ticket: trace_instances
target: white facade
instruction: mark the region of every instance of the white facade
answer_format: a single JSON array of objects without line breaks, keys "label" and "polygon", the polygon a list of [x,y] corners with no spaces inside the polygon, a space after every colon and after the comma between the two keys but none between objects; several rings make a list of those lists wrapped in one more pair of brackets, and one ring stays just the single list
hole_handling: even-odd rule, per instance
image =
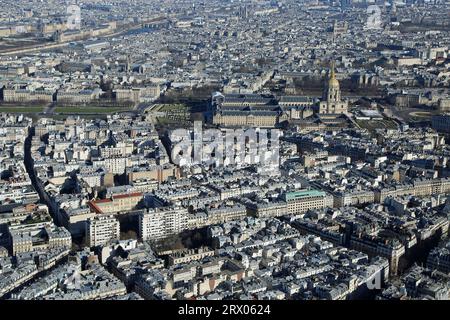
[{"label": "white facade", "polygon": [[166,208],[168,209],[158,208],[147,212],[140,215],[139,220],[139,234],[142,240],[150,240],[159,239],[169,236],[167,235],[178,234],[187,228],[187,210],[182,208]]},{"label": "white facade", "polygon": [[88,246],[91,247],[102,245],[104,245],[113,240],[116,240],[120,238],[120,223],[114,216],[110,215],[104,216],[98,215],[94,217],[87,220],[86,231],[86,241]]}]

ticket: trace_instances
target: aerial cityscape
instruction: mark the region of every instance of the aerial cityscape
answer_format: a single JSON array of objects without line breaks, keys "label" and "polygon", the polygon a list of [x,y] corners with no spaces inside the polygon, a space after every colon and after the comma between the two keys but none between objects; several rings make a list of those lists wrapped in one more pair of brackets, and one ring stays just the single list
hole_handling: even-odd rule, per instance
[{"label": "aerial cityscape", "polygon": [[450,300],[450,0],[27,0],[0,0],[0,255],[0,300],[364,300]]}]

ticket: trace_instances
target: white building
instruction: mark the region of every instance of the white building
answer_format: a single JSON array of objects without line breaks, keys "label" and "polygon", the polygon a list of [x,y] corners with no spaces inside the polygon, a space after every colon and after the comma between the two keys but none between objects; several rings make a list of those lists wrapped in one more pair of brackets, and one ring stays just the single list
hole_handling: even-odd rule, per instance
[{"label": "white building", "polygon": [[86,242],[89,247],[104,245],[114,240],[118,240],[120,237],[120,224],[118,220],[112,215],[98,215],[94,217],[87,220],[86,229]]},{"label": "white building", "polygon": [[142,240],[151,240],[164,238],[170,235],[179,233],[187,228],[187,210],[182,208],[157,208],[141,214],[139,218],[139,235]]}]

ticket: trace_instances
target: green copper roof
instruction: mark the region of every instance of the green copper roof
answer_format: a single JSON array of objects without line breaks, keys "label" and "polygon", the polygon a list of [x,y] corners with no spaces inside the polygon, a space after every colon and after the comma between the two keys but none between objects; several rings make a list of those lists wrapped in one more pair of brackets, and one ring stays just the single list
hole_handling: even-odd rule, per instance
[{"label": "green copper roof", "polygon": [[286,201],[290,201],[292,200],[304,198],[309,197],[322,197],[326,195],[326,193],[322,191],[316,190],[300,190],[302,191],[288,192],[285,195]]}]

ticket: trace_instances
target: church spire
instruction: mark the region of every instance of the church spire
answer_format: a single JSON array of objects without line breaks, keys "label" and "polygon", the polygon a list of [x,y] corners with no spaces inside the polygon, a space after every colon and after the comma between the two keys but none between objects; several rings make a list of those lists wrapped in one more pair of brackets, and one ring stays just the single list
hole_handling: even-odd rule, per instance
[{"label": "church spire", "polygon": [[334,60],[332,61],[331,62],[331,67],[330,76],[330,80],[335,79],[335,64]]},{"label": "church spire", "polygon": [[333,59],[330,64],[331,66],[329,79],[328,88],[339,88],[339,82],[336,78],[335,69],[335,63]]},{"label": "church spire", "polygon": [[336,102],[340,101],[341,97],[339,81],[336,79],[335,68],[335,63],[333,59],[330,64],[330,71],[329,76],[328,85],[325,92],[324,93],[324,100],[328,101],[329,102]]}]

